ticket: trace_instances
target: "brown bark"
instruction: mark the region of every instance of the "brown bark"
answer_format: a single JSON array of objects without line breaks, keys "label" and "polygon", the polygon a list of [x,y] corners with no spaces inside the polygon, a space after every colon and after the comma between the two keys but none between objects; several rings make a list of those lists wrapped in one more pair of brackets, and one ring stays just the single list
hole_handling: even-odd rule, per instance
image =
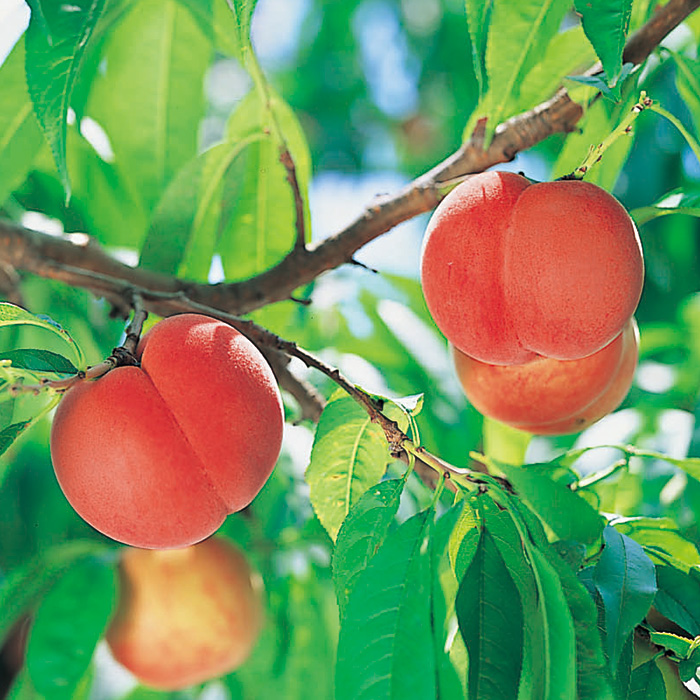
[{"label": "brown bark", "polygon": [[[237,315],[244,314],[270,303],[291,298],[295,289],[310,282],[324,272],[350,262],[359,249],[398,224],[435,207],[442,197],[441,184],[513,159],[517,153],[532,147],[553,133],[572,131],[582,115],[582,108],[570,99],[566,91],[562,89],[548,101],[499,125],[488,148],[483,147],[483,124],[479,124],[471,139],[452,155],[394,195],[379,198],[367,207],[361,216],[334,235],[312,246],[295,246],[283,260],[268,271],[242,282],[210,285],[194,283],[123,265],[108,255],[98,244],[81,234],[56,237],[29,230],[7,221],[0,221],[0,260],[13,268],[89,289],[117,303],[123,298],[125,289],[135,288],[155,293],[180,294],[196,302]],[[700,0],[670,0],[641,28],[630,37],[624,55],[624,60],[637,63],[643,61],[665,36],[700,5]],[[147,292],[144,296],[148,307],[155,310]]]}]

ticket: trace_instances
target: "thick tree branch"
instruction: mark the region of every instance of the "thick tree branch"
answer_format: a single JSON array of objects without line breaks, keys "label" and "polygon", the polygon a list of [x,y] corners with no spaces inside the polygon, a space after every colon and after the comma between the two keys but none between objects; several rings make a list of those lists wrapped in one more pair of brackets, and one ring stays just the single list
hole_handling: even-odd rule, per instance
[{"label": "thick tree branch", "polygon": [[[132,286],[156,293],[182,294],[193,301],[237,315],[244,314],[267,304],[292,297],[295,289],[310,282],[324,272],[350,262],[359,249],[398,224],[435,207],[442,197],[444,183],[513,159],[518,152],[528,149],[554,133],[572,131],[583,113],[581,107],[572,101],[565,90],[560,90],[554,97],[538,106],[499,125],[490,144],[484,149],[484,123],[478,124],[472,138],[450,157],[394,195],[381,198],[367,208],[361,216],[333,236],[313,246],[297,246],[275,267],[251,279],[237,283],[213,285],[193,283],[124,265],[111,257],[98,245],[82,233],[56,237],[28,230],[6,221],[0,221],[0,262],[13,268],[89,289],[116,302],[123,298],[124,289]],[[641,28],[631,36],[625,49],[624,60],[636,63],[643,61],[660,41],[687,16],[700,6],[700,0],[670,0]]]},{"label": "thick tree branch", "polygon": [[[483,149],[484,123],[479,124],[472,139],[451,156],[393,196],[382,198],[366,209],[361,216],[340,232],[314,246],[296,247],[277,265],[252,279],[237,283],[213,285],[192,283],[156,273],[127,266],[111,257],[94,241],[82,233],[58,237],[28,230],[7,221],[0,221],[0,258],[15,268],[89,289],[107,297],[120,297],[124,286],[135,286],[156,292],[181,293],[195,301],[239,315],[249,312],[270,303],[290,298],[295,289],[310,282],[324,272],[350,262],[357,250],[400,223],[435,207],[442,198],[441,185],[465,174],[480,172],[495,164],[511,160],[518,151],[525,150],[555,132],[572,130],[582,113],[581,107],[570,100],[566,92],[562,91],[550,101],[499,126],[488,149]],[[124,281],[120,288],[111,284],[95,284],[90,272]]]},{"label": "thick tree branch", "polygon": [[647,58],[655,47],[677,26],[687,17],[700,7],[700,0],[672,0],[656,11],[649,21],[647,22],[629,37],[623,53],[623,62],[629,62],[635,64],[640,64]]}]

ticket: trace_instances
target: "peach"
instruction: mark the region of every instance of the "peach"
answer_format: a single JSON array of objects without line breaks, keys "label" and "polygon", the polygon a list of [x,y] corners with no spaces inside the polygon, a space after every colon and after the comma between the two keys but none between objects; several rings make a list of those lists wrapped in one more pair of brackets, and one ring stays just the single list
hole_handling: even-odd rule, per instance
[{"label": "peach", "polygon": [[248,658],[258,638],[263,622],[262,583],[260,577],[252,571],[241,551],[227,540],[212,538],[184,549],[159,551],[138,549],[125,549],[120,564],[120,593],[117,609],[106,633],[106,639],[114,657],[146,685],[165,690],[176,690],[220,676],[237,668]]},{"label": "peach", "polygon": [[633,222],[621,204],[604,190],[589,183],[573,180],[534,184],[520,175],[504,172],[489,172],[471,177],[457,187],[439,204],[429,223],[423,245],[421,261],[421,281],[426,302],[435,321],[450,343],[462,352],[486,363],[507,365],[529,362],[539,355],[564,360],[578,359],[593,354],[611,342],[621,331],[635,310],[641,294],[644,271],[640,240]]},{"label": "peach", "polygon": [[81,382],[69,390],[56,411],[51,433],[51,453],[56,475],[63,492],[78,514],[99,531],[121,542],[144,548],[174,548],[193,544],[212,534],[229,514],[248,505],[266,482],[279,456],[283,430],[283,412],[281,398],[272,371],[259,351],[247,338],[227,324],[202,315],[184,314],[160,321],[142,338],[138,350],[141,367],[118,367],[97,380]]},{"label": "peach", "polygon": [[614,410],[624,399],[631,385],[638,358],[638,331],[635,321],[631,320],[620,335],[599,352],[578,360],[557,360],[550,358],[539,358],[525,364],[506,366],[483,363],[454,349],[453,355],[458,378],[470,403],[485,415],[512,426],[534,434],[553,435],[573,433],[582,430]]}]

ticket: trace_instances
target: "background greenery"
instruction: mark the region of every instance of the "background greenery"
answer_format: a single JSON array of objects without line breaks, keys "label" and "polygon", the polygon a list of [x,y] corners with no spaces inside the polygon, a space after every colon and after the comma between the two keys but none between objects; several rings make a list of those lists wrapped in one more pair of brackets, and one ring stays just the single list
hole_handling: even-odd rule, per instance
[{"label": "background greenery", "polygon": [[[109,2],[86,47],[78,74],[52,73],[44,23],[59,37],[77,36],[51,2],[31,1],[32,25],[20,39],[30,11],[20,0],[0,9],[0,39],[8,54],[0,70],[0,216],[53,233],[86,231],[115,255],[131,264],[200,281],[235,281],[261,273],[283,257],[295,240],[291,194],[278,161],[278,139],[283,138],[295,158],[313,241],[337,232],[378,195],[394,191],[457,149],[480,115],[488,114],[490,127],[547,99],[563,80],[574,98],[588,105],[596,89],[565,79],[602,57],[609,84],[621,70],[619,32],[597,29],[602,44],[593,49],[568,2],[496,2],[482,33],[474,14],[491,5],[453,0],[260,0],[252,18],[252,54],[246,33],[254,3],[233,3],[241,14],[234,24],[224,0],[125,0]],[[571,448],[630,443],[647,454],[598,449],[584,453],[573,466],[584,477],[624,461],[589,489],[593,510],[620,516],[616,529],[606,529],[607,552],[630,546],[617,532],[665,553],[653,562],[686,577],[664,590],[687,588],[685,632],[691,637],[700,632],[697,585],[700,501],[699,481],[700,435],[696,427],[700,370],[699,248],[700,165],[689,143],[668,120],[646,111],[586,179],[613,191],[639,222],[648,274],[637,316],[641,330],[641,361],[635,384],[621,409],[581,435],[530,441],[494,425],[486,425],[458,391],[444,341],[427,314],[417,279],[421,235],[427,219],[419,216],[365,247],[356,258],[378,272],[351,265],[332,271],[299,292],[313,303],[280,302],[252,314],[260,323],[319,355],[368,391],[392,397],[425,394],[418,422],[423,446],[451,462],[467,467],[472,449],[504,462],[506,474],[548,525],[549,539],[585,543],[591,556],[600,540],[599,520],[577,532],[561,513],[547,514],[535,496],[556,471],[550,467],[530,492],[518,464],[547,462]],[[242,545],[265,576],[269,622],[252,659],[238,672],[205,688],[171,695],[182,698],[332,698],[337,653],[340,674],[349,674],[359,641],[340,635],[331,565],[332,541],[341,523],[325,512],[314,512],[314,461],[304,481],[315,429],[289,398],[285,451],[275,473],[246,516],[231,516],[222,530]],[[0,640],[23,612],[39,609],[38,619],[74,619],[73,594],[49,594],[61,574],[92,554],[111,572],[117,549],[79,519],[64,500],[53,475],[48,450],[49,420],[38,419],[3,455],[0,470]],[[700,138],[700,12],[694,13],[612,97],[592,101],[576,134],[551,137],[506,166],[542,180],[569,173],[619,122],[643,90]],[[99,648],[94,665],[78,664],[67,689],[59,689],[56,673],[82,652],[88,659],[103,624],[108,585],[81,594],[84,622],[62,628],[61,644],[35,645],[28,668],[14,685],[11,697],[164,697],[146,689],[132,689]],[[108,355],[124,329],[106,302],[80,290],[26,274],[20,285],[22,305],[67,329],[91,365]],[[445,546],[457,515],[429,523],[425,512],[442,511],[450,501],[431,505],[432,493],[412,476],[404,498],[391,500],[402,523],[390,544],[409,549],[423,535]],[[41,346],[82,362],[57,334],[36,326],[8,325],[0,333],[2,350]],[[415,683],[433,668],[408,653],[392,678],[407,677],[380,696],[426,697]],[[3,425],[22,425],[44,407],[45,397],[8,398],[0,406]],[[624,658],[636,615],[627,608],[605,654]],[[652,14],[654,1],[610,2],[636,29]],[[529,54],[520,51],[538,9],[549,8]],[[362,629],[367,601],[346,602],[345,621]],[[478,516],[503,539],[508,527],[487,504]],[[68,124],[60,118],[60,85],[71,94]],[[449,678],[440,697],[460,697],[462,679]],[[328,398],[334,389],[321,375],[307,375]],[[567,658],[547,660],[550,678],[569,663]],[[495,544],[483,538],[478,555],[490,562]],[[390,585],[380,561],[373,586]],[[69,57],[84,49],[69,41],[60,45]],[[463,676],[466,665],[457,650],[451,661]],[[53,640],[58,626],[44,621],[41,630]],[[582,697],[597,697],[598,690],[578,687]],[[5,386],[17,378],[6,366]],[[500,598],[524,593],[498,589]],[[556,462],[565,472],[574,459]],[[558,632],[556,614],[548,622]]]}]

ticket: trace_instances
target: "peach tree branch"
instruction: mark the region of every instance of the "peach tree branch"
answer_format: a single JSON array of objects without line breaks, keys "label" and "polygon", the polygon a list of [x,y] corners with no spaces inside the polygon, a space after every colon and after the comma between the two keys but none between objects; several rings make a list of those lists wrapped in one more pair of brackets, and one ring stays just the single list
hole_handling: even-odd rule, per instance
[{"label": "peach tree branch", "polygon": [[[0,262],[13,268],[89,289],[114,301],[121,299],[124,288],[133,286],[159,293],[183,294],[194,301],[233,314],[240,315],[274,302],[292,298],[294,290],[312,281],[322,273],[353,261],[354,254],[365,245],[402,222],[434,208],[444,196],[444,184],[513,159],[517,153],[532,147],[550,135],[572,131],[583,114],[582,107],[571,100],[566,90],[561,89],[549,100],[499,125],[490,144],[484,144],[484,123],[478,124],[472,137],[453,154],[395,194],[377,199],[355,220],[334,235],[312,246],[295,245],[289,254],[274,267],[258,276],[240,282],[212,285],[195,283],[125,265],[115,260],[85,234],[72,234],[62,237],[49,236],[6,221],[0,221]],[[642,27],[629,38],[624,55],[624,61],[636,63],[643,61],[665,36],[700,5],[700,0],[670,0]],[[117,282],[96,285],[90,273],[97,273]]]}]

